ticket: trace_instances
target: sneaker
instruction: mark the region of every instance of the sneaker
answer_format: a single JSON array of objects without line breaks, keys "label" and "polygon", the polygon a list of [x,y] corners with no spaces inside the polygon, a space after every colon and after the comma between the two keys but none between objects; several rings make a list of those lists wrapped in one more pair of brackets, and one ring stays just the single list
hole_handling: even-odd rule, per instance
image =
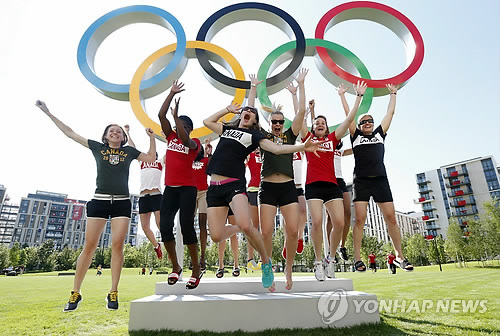
[{"label": "sneaker", "polygon": [[345,261],[348,261],[349,258],[347,253],[347,249],[344,247],[340,247],[339,250],[341,258]]},{"label": "sneaker", "polygon": [[303,239],[298,239],[298,243],[296,253],[298,254],[302,254],[304,249],[304,244]]},{"label": "sneaker", "polygon": [[283,247],[282,251],[282,255],[283,259],[287,260],[286,259],[286,247]]},{"label": "sneaker", "polygon": [[324,261],[324,267],[326,275],[326,277],[331,278],[335,278],[335,266],[336,260],[334,261],[330,259],[330,256],[328,256]]},{"label": "sneaker", "polygon": [[274,277],[272,267],[272,263],[270,258],[268,263],[262,264],[262,283],[264,288],[268,288],[272,286],[274,281]]},{"label": "sneaker", "polygon": [[321,261],[315,261],[314,266],[314,270],[316,279],[319,281],[323,281],[326,279],[323,264]]},{"label": "sneaker", "polygon": [[163,254],[162,252],[161,245],[159,242],[158,245],[154,250],[156,253],[158,259],[162,259]]},{"label": "sneaker", "polygon": [[108,294],[106,299],[107,303],[107,308],[110,310],[117,310],[118,308],[118,293],[117,291],[113,291],[109,293]]},{"label": "sneaker", "polygon": [[71,294],[68,302],[65,307],[64,306],[63,312],[68,312],[73,311],[77,309],[80,302],[83,300],[81,294],[77,292],[71,291]]},{"label": "sneaker", "polygon": [[250,259],[247,264],[247,268],[253,271],[257,271],[261,269],[261,264],[260,262],[257,264],[254,259]]}]

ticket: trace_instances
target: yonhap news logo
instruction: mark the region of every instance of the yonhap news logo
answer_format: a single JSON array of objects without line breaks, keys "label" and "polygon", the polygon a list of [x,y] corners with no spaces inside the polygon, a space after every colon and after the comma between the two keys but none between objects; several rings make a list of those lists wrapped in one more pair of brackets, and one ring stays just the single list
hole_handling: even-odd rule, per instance
[{"label": "yonhap news logo", "polygon": [[347,295],[345,291],[340,289],[333,291],[323,293],[318,301],[318,310],[321,316],[323,323],[328,324],[328,325],[343,318],[347,313],[349,305],[347,299]]}]

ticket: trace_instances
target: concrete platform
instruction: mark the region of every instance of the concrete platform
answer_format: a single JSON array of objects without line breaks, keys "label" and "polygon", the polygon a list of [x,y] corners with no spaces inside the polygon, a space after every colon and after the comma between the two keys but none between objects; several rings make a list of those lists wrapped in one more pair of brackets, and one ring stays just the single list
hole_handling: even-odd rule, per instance
[{"label": "concrete platform", "polygon": [[323,282],[316,281],[314,277],[298,277],[294,277],[294,285],[291,291],[285,289],[284,278],[275,278],[276,290],[273,294],[263,288],[259,278],[236,278],[230,277],[219,279],[210,278],[204,279],[196,290],[186,290],[183,280],[172,287],[165,283],[156,283],[156,294],[130,302],[130,311],[129,330],[158,330],[162,329],[223,332],[239,330],[248,331],[258,331],[277,328],[295,328],[342,327],[365,323],[379,323],[379,315],[376,295],[354,291],[351,279],[329,279]]}]

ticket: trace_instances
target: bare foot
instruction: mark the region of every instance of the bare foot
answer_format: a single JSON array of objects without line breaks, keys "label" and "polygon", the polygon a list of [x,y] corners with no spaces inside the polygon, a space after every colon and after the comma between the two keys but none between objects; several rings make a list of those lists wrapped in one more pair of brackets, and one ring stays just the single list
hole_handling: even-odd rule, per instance
[{"label": "bare foot", "polygon": [[273,283],[268,289],[270,292],[274,292],[275,290],[275,284],[273,281]]},{"label": "bare foot", "polygon": [[286,284],[285,288],[288,290],[290,290],[292,288],[293,284],[292,278],[292,274],[291,270],[285,270]]}]

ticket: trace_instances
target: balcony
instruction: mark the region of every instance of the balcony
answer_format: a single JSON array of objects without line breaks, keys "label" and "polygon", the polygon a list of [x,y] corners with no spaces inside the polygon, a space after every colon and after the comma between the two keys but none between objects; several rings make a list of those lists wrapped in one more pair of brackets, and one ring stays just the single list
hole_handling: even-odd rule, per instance
[{"label": "balcony", "polygon": [[448,188],[460,186],[465,185],[469,185],[471,184],[469,179],[465,179],[463,180],[456,180],[451,182],[451,184],[447,183],[446,182],[446,187]]},{"label": "balcony", "polygon": [[425,179],[417,179],[417,183],[418,185],[422,185],[427,183],[431,183],[430,182],[427,178]]},{"label": "balcony", "polygon": [[414,199],[414,204],[422,204],[431,202],[435,200],[435,197],[433,196],[429,196],[425,197],[421,197],[417,199]]},{"label": "balcony", "polygon": [[451,179],[451,178],[455,178],[459,176],[468,176],[468,172],[466,171],[453,171],[446,175],[443,175],[445,179],[446,178]]},{"label": "balcony", "polygon": [[448,197],[452,198],[452,197],[468,195],[473,194],[473,191],[469,191],[459,190],[448,194]]},{"label": "balcony", "polygon": [[468,209],[464,209],[466,210],[460,210],[453,213],[453,216],[458,217],[464,216],[468,216],[478,214],[477,208],[476,210]]},{"label": "balcony", "polygon": [[422,216],[422,220],[425,222],[429,221],[433,221],[439,218],[439,215],[435,214],[437,215],[429,216]]},{"label": "balcony", "polygon": [[426,228],[426,230],[440,230],[440,227],[439,227],[435,225],[427,225]]},{"label": "balcony", "polygon": [[419,188],[419,193],[421,194],[428,193],[433,191],[432,188],[428,187],[424,188]]}]

